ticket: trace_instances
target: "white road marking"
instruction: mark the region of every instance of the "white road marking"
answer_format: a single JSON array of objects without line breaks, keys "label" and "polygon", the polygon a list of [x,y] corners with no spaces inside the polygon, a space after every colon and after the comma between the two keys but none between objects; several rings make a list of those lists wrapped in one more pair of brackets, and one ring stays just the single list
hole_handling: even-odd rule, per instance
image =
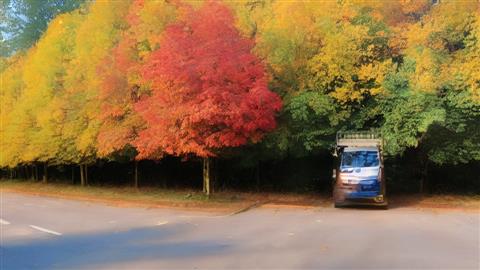
[{"label": "white road marking", "polygon": [[0,219],[0,224],[3,225],[8,225],[11,223],[3,219]]},{"label": "white road marking", "polygon": [[291,232],[287,234],[290,236],[293,236],[295,234]]},{"label": "white road marking", "polygon": [[316,222],[318,223],[322,223],[323,221],[319,219],[317,219]]},{"label": "white road marking", "polygon": [[161,221],[157,223],[156,226],[161,226],[169,223],[167,222],[169,221]]},{"label": "white road marking", "polygon": [[37,226],[33,225],[29,225],[31,228],[41,231],[52,234],[60,236],[61,235],[62,235],[61,233],[50,230]]}]

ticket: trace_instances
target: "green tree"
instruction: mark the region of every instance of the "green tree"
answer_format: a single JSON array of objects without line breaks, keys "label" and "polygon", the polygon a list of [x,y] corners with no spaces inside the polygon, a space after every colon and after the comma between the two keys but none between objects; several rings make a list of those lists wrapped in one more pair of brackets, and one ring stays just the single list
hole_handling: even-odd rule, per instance
[{"label": "green tree", "polygon": [[452,1],[446,1],[434,7],[418,22],[411,25],[406,35],[406,45],[402,52],[402,60],[397,71],[390,73],[384,83],[387,92],[380,97],[384,121],[382,129],[387,140],[387,151],[391,154],[401,154],[408,148],[416,149],[419,160],[418,165],[421,172],[421,191],[427,190],[428,168],[431,162],[438,164],[450,164],[467,163],[473,160],[479,160],[480,139],[480,110],[478,98],[478,75],[480,58],[478,52],[478,12],[479,4],[475,1],[464,1],[460,3]]},{"label": "green tree", "polygon": [[50,21],[57,15],[62,13],[71,11],[81,6],[85,0],[0,0],[0,17],[2,22],[0,25],[0,48],[1,56],[7,56],[20,50],[24,50],[34,45],[36,41],[40,38],[46,29]]},{"label": "green tree", "polygon": [[265,143],[296,155],[303,155],[317,151],[323,151],[332,146],[335,132],[340,129],[351,128],[361,129],[378,125],[377,119],[380,113],[374,97],[383,92],[382,82],[386,73],[393,67],[389,44],[390,31],[385,23],[373,16],[372,8],[368,8],[348,2],[304,2],[295,3],[287,2],[275,2],[268,11],[272,18],[257,28],[257,51],[265,57],[272,75],[271,86],[283,96],[285,106],[281,116],[279,129]]}]

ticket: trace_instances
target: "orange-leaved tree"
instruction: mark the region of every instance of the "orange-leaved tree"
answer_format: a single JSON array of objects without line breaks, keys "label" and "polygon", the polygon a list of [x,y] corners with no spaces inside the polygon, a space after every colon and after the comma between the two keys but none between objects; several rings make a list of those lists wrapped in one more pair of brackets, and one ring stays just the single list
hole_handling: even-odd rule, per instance
[{"label": "orange-leaved tree", "polygon": [[[119,42],[105,58],[98,68],[98,74],[102,82],[98,97],[101,109],[97,116],[101,124],[100,125],[97,140],[97,154],[101,157],[132,160],[137,155],[132,143],[137,135],[137,130],[142,126],[143,122],[133,108],[144,88],[139,79],[138,67],[146,56],[158,45],[157,40],[167,24],[171,23],[175,18],[176,9],[174,5],[163,1],[147,2],[143,0],[136,0],[130,5],[126,20],[128,27],[124,31]],[[134,185],[138,188],[138,165],[135,159]]]},{"label": "orange-leaved tree", "polygon": [[142,68],[142,76],[151,83],[151,95],[141,99],[135,108],[146,122],[146,128],[140,132],[135,144],[139,153],[138,158],[159,158],[164,153],[179,156],[194,155],[203,158],[203,167],[204,191],[210,195],[209,158],[218,155],[222,148],[239,146],[252,142],[258,142],[265,133],[276,128],[275,116],[281,107],[281,99],[267,88],[267,77],[264,65],[251,51],[255,43],[241,35],[234,25],[234,19],[229,9],[223,5],[216,2],[207,2],[197,10],[185,8],[184,17],[166,29],[159,49],[153,52]]}]

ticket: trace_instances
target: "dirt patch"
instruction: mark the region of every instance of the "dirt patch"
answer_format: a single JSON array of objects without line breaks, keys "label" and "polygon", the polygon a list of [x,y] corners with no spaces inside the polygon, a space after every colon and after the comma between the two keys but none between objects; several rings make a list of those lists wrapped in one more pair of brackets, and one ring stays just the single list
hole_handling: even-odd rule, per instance
[{"label": "dirt patch", "polygon": [[449,210],[476,211],[480,211],[480,196],[476,195],[431,195],[413,194],[411,195],[401,195],[391,196],[390,201],[391,208],[406,208],[410,207],[413,208],[426,209]]}]

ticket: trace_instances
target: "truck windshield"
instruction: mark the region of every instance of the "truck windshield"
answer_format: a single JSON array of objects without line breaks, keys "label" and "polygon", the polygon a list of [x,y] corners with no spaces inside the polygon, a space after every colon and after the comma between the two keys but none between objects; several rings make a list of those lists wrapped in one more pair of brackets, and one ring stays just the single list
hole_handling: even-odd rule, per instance
[{"label": "truck windshield", "polygon": [[378,152],[374,151],[355,151],[351,152],[343,152],[342,157],[341,167],[345,168],[352,167],[374,167],[379,165]]}]

